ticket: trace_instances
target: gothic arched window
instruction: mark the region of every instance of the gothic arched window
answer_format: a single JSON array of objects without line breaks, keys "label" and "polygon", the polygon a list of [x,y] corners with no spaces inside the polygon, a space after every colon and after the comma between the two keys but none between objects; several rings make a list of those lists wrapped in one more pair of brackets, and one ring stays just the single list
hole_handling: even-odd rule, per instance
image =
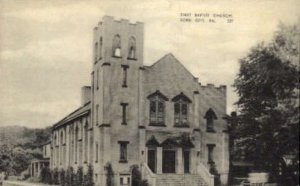
[{"label": "gothic arched window", "polygon": [[174,103],[174,126],[179,127],[188,127],[188,117],[189,107],[189,103],[191,103],[191,100],[186,96],[182,93],[173,98],[172,100]]},{"label": "gothic arched window", "polygon": [[128,54],[128,59],[136,59],[136,40],[132,35],[129,39]]},{"label": "gothic arched window", "polygon": [[121,39],[119,35],[115,35],[113,39],[112,52],[112,56],[115,57],[121,57]]},{"label": "gothic arched window", "polygon": [[214,120],[218,119],[217,118],[217,117],[214,111],[212,110],[214,109],[209,108],[204,117],[206,120],[206,128],[207,132],[215,132],[214,127]]},{"label": "gothic arched window", "polygon": [[156,92],[148,96],[148,98],[150,102],[150,112],[149,116],[150,120],[150,125],[165,125],[164,121],[165,113],[165,101],[166,101],[169,99],[157,90]]}]

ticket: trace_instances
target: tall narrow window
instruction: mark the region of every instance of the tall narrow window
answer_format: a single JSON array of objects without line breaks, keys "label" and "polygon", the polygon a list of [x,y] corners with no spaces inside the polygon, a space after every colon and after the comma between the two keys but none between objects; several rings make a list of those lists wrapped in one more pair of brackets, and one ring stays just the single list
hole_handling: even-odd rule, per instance
[{"label": "tall narrow window", "polygon": [[134,37],[132,35],[129,39],[128,54],[128,59],[136,59],[136,41]]},{"label": "tall narrow window", "polygon": [[78,127],[76,127],[75,132],[75,165],[77,162],[77,160],[78,156],[77,158],[78,154],[78,139],[79,131]]},{"label": "tall narrow window", "polygon": [[64,149],[63,144],[63,133],[61,130],[60,143],[61,144],[60,149],[61,154],[60,157],[60,164],[61,166],[64,160],[63,157],[64,159],[64,154],[63,147]]},{"label": "tall narrow window", "polygon": [[122,163],[127,163],[127,144],[130,142],[126,141],[120,141],[118,142],[120,146],[120,158],[119,162]]},{"label": "tall narrow window", "polygon": [[180,95],[176,96],[171,100],[174,101],[174,126],[179,127],[188,127],[188,115],[189,103],[191,103],[190,99],[187,97],[182,93]]},{"label": "tall narrow window", "polygon": [[207,144],[208,154],[208,164],[214,164],[213,152],[214,148],[216,145],[214,144]]},{"label": "tall narrow window", "polygon": [[217,117],[214,111],[210,108],[206,113],[204,117],[206,120],[206,128],[207,132],[215,132],[214,127],[214,120],[218,119],[217,118]]},{"label": "tall narrow window", "polygon": [[97,56],[98,50],[98,42],[95,43],[95,47],[94,52],[95,50],[94,55],[95,55],[94,62],[96,63],[98,59],[98,54]]},{"label": "tall narrow window", "polygon": [[71,126],[70,129],[69,134],[70,138],[70,142],[71,142],[69,150],[69,158],[70,156],[69,160],[69,164],[70,166],[73,162],[73,156],[74,142],[73,133],[73,129]]},{"label": "tall narrow window", "polygon": [[97,77],[96,76],[97,80],[97,91],[99,88],[99,69],[97,69],[97,73],[96,75]]},{"label": "tall narrow window", "polygon": [[96,108],[96,114],[95,112],[96,118],[96,123],[98,126],[99,122],[99,106],[97,103]]},{"label": "tall narrow window", "polygon": [[98,160],[98,152],[99,148],[98,150],[99,146],[98,148],[98,142],[96,142],[95,145],[95,161],[97,164]]},{"label": "tall narrow window", "polygon": [[163,94],[158,91],[156,91],[156,92],[148,96],[148,98],[150,102],[150,112],[149,116],[150,120],[150,125],[158,126],[160,125],[164,126],[165,125],[164,121],[165,113],[165,101],[169,100]]},{"label": "tall narrow window", "polygon": [[126,125],[127,123],[127,116],[126,115],[128,103],[123,103],[119,104],[122,106],[122,125]]},{"label": "tall narrow window", "polygon": [[102,53],[103,41],[102,37],[100,37],[99,44],[100,45],[99,48],[99,59],[103,58],[102,57]]},{"label": "tall narrow window", "polygon": [[87,162],[87,157],[88,159],[87,155],[88,157],[88,123],[86,122],[84,129],[84,162]]},{"label": "tall narrow window", "polygon": [[127,69],[130,67],[127,65],[121,65],[121,66],[123,70],[123,82],[122,80],[123,84],[122,82],[122,87],[127,87]]},{"label": "tall narrow window", "polygon": [[112,55],[114,57],[121,57],[121,39],[119,35],[115,35],[113,40]]}]

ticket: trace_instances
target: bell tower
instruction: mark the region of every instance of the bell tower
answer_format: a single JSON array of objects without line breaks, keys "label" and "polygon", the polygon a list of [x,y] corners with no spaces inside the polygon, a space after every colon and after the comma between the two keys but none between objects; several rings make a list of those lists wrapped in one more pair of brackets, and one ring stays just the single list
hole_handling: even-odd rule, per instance
[{"label": "bell tower", "polygon": [[97,156],[92,158],[100,164],[96,167],[101,167],[99,174],[107,162],[111,162],[113,166],[122,167],[123,172],[130,168],[124,161],[120,163],[119,157],[112,155],[112,152],[120,152],[120,142],[128,144],[127,147],[128,157],[132,157],[133,161],[137,161],[139,153],[138,133],[138,129],[141,119],[139,108],[141,104],[142,78],[143,54],[144,32],[144,24],[139,22],[132,24],[127,19],[116,20],[112,17],[105,15],[94,29],[93,44],[93,70],[91,74],[92,84],[92,105],[91,114],[93,127],[94,143],[94,156],[99,153]]}]

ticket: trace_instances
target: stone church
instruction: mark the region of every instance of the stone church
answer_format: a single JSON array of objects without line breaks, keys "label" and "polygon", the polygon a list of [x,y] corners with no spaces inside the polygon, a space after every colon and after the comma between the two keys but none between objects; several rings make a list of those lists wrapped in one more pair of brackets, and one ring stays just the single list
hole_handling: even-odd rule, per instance
[{"label": "stone church", "polygon": [[204,86],[171,54],[167,54],[150,66],[145,66],[143,62],[144,36],[144,24],[140,22],[134,24],[125,19],[117,20],[109,16],[104,16],[94,29],[92,70],[91,75],[91,86],[82,87],[82,106],[68,115],[60,121],[53,125],[50,165],[51,169],[66,169],[71,165],[75,170],[81,165],[86,172],[88,164],[92,164],[94,169],[94,179],[95,185],[102,186],[106,185],[107,165],[112,165],[114,186],[131,185],[132,179],[131,175],[133,165],[138,166],[143,178],[152,186],[173,185],[214,185],[215,177],[211,172],[212,168],[223,185],[227,183],[229,167],[229,153],[227,125],[223,117],[226,113],[226,86],[215,87],[212,83]]}]

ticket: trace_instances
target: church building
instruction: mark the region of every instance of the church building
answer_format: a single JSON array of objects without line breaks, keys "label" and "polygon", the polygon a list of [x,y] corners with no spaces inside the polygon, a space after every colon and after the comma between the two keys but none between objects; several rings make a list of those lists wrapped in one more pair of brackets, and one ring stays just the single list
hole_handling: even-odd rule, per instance
[{"label": "church building", "polygon": [[108,166],[113,172],[113,182],[115,186],[131,185],[132,179],[132,166],[138,166],[143,178],[152,186],[179,185],[202,185],[213,186],[217,176],[223,185],[227,185],[229,166],[229,153],[227,123],[223,118],[226,114],[226,85],[217,87],[212,84],[203,85],[171,54],[167,54],[150,66],[144,66],[144,24],[140,22],[132,23],[125,19],[117,20],[109,16],[104,16],[93,30],[93,56],[91,78],[91,86],[82,86],[82,105],[53,126],[52,134],[50,168],[66,169],[70,166],[76,170],[81,165],[85,172],[89,164],[93,165],[95,186],[106,186]]}]

